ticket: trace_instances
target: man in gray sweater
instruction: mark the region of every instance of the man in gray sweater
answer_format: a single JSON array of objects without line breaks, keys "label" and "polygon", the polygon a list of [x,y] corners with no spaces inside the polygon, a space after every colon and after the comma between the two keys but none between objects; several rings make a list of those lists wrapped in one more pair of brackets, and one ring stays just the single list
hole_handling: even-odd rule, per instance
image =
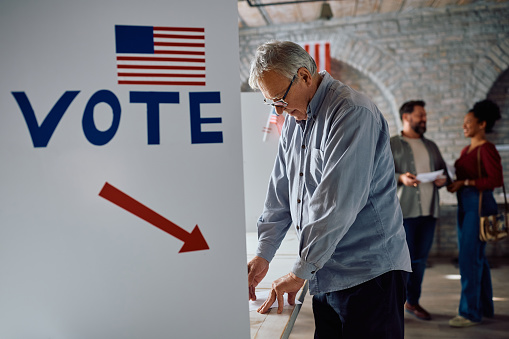
[{"label": "man in gray sweater", "polygon": [[[409,276],[407,286],[407,300],[405,304],[405,311],[423,320],[430,320],[431,316],[425,309],[420,306],[419,301],[421,294],[421,287],[428,255],[432,245],[436,222],[439,215],[439,198],[438,189],[444,186],[448,180],[446,165],[438,148],[435,143],[425,137],[427,118],[424,101],[408,101],[400,107],[400,116],[403,123],[403,129],[401,135],[393,136],[390,141],[391,149],[393,154],[395,169],[395,177],[398,187],[398,194],[403,214],[403,219],[407,242],[410,252],[412,272]],[[422,182],[417,179],[417,174],[437,171],[444,170],[443,175],[431,182]]]}]

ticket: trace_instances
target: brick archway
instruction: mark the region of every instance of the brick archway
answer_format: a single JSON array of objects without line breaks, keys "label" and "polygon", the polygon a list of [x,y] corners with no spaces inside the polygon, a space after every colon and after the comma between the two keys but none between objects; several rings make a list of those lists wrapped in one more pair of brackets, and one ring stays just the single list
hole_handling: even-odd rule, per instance
[{"label": "brick archway", "polygon": [[390,134],[393,135],[399,133],[400,128],[398,123],[400,122],[399,116],[395,117],[391,108],[391,104],[378,85],[370,78],[365,74],[348,64],[342,61],[332,58],[331,61],[331,68],[330,73],[332,77],[344,83],[354,89],[365,94],[373,101],[383,114],[388,123]]},{"label": "brick archway", "polygon": [[402,129],[399,113],[399,102],[408,97],[402,92],[401,82],[405,78],[403,71],[391,57],[382,52],[374,46],[363,40],[355,39],[347,35],[335,35],[330,37],[331,45],[331,57],[342,61],[354,68],[365,75],[378,87],[385,99],[389,104],[389,109],[398,131]]}]

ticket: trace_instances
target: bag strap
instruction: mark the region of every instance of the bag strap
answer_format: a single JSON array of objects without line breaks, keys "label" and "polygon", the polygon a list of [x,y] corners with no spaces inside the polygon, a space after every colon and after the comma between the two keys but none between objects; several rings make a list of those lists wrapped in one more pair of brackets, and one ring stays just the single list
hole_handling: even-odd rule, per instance
[{"label": "bag strap", "polygon": [[506,215],[508,212],[508,207],[506,194],[505,185],[503,182],[503,191],[504,197],[505,209]]},{"label": "bag strap", "polygon": [[506,217],[505,215],[506,226],[509,227],[509,221],[507,220],[509,212],[508,211],[508,206],[506,194],[505,185],[503,181],[503,191],[504,199],[505,211]]}]

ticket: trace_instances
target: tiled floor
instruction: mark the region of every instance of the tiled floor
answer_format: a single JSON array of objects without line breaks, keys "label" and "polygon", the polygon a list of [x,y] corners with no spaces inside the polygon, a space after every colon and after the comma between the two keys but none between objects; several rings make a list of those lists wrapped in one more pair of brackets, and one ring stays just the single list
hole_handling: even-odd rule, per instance
[{"label": "tiled floor", "polygon": [[[405,338],[431,338],[435,339],[448,338],[466,338],[471,339],[480,338],[484,339],[509,338],[509,257],[491,261],[492,268],[491,273],[494,293],[495,315],[494,319],[485,319],[481,325],[467,328],[451,328],[448,324],[449,319],[455,316],[459,301],[460,289],[459,272],[450,259],[442,259],[434,258],[429,260],[430,267],[426,271],[423,284],[423,290],[420,304],[432,314],[433,319],[429,321],[421,321],[405,313]],[[290,335],[288,339],[308,339],[313,338],[314,326],[311,304],[311,297],[307,295]]]}]

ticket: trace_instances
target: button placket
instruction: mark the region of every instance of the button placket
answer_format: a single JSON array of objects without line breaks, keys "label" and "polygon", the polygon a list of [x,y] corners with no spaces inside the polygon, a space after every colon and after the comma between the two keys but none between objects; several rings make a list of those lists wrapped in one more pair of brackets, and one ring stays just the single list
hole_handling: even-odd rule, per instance
[{"label": "button placket", "polygon": [[[302,222],[303,208],[302,199],[304,195],[304,170],[306,162],[307,147],[306,147],[308,131],[309,131],[310,124],[306,122],[303,132],[301,129],[302,141],[300,155],[299,167],[298,190],[298,195],[301,198],[297,198],[297,204],[298,218],[300,224]],[[301,230],[303,225],[297,225],[297,230]]]}]

